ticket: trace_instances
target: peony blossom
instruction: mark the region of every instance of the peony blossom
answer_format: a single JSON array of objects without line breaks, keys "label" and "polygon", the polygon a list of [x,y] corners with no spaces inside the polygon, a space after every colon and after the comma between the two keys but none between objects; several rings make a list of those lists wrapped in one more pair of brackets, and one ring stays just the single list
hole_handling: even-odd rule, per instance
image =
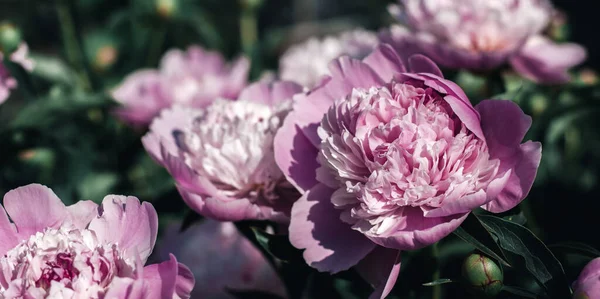
[{"label": "peony blossom", "polygon": [[4,196],[4,206],[0,210],[1,249],[0,268],[0,298],[162,298],[188,298],[194,283],[192,273],[172,256],[169,261],[143,267],[152,250],[156,241],[158,222],[156,211],[149,203],[140,204],[137,198],[111,195],[105,197],[100,207],[91,201],[81,201],[76,204],[66,207],[50,189],[42,185],[32,184],[12,190]]},{"label": "peony blossom", "polygon": [[232,222],[219,222],[205,218],[201,223],[194,224],[183,232],[178,232],[180,225],[174,225],[168,228],[164,239],[158,243],[156,252],[161,259],[167,258],[171,251],[179,261],[188,265],[196,278],[196,284],[191,294],[192,298],[215,299],[236,299],[229,291],[249,292],[256,291],[276,295],[284,299],[286,295],[283,283],[260,251],[238,231]]},{"label": "peony blossom", "polygon": [[305,42],[298,45],[293,46],[284,53],[280,60],[279,70],[281,79],[296,82],[304,86],[311,88],[317,85],[322,77],[329,74],[327,66],[330,61],[342,55],[348,55],[358,59],[362,59],[372,51],[379,42],[376,34],[365,30],[359,29],[352,31],[345,32],[337,36],[329,36],[322,39],[312,38]]},{"label": "peony blossom", "polygon": [[241,57],[231,64],[227,64],[219,53],[207,51],[197,46],[191,46],[187,51],[171,50],[164,55],[161,61],[159,70],[140,70],[128,76],[121,85],[112,92],[113,98],[123,106],[116,110],[117,115],[125,121],[137,125],[148,125],[162,110],[177,104],[185,106],[202,108],[210,104],[215,98],[235,98],[246,85],[250,64],[248,59]]},{"label": "peony blossom", "polygon": [[[9,71],[6,67],[2,62],[4,58],[4,54],[0,51],[0,104],[4,102],[10,95],[11,91],[17,87],[17,83],[16,79],[12,77]],[[15,63],[20,65],[27,71],[32,71],[34,67],[34,63],[29,57],[28,51],[29,52],[27,44],[21,43],[17,49],[10,55],[10,60]]]},{"label": "peony blossom", "polygon": [[573,285],[574,292],[573,299],[585,299],[600,298],[600,258],[596,258],[586,265],[580,274],[577,280]]},{"label": "peony blossom", "polygon": [[435,243],[456,229],[472,210],[480,206],[492,212],[503,212],[515,206],[525,197],[532,186],[541,157],[541,145],[535,141],[520,144],[532,121],[514,102],[502,100],[487,100],[474,107],[459,86],[443,78],[436,65],[423,55],[416,55],[408,59],[408,70],[392,48],[384,43],[363,60],[342,57],[331,62],[329,68],[332,75],[321,85],[304,96],[296,97],[293,108],[275,138],[275,159],[285,174],[304,194],[293,206],[289,230],[291,244],[303,251],[306,262],[320,271],[338,272],[356,265],[359,272],[377,288],[372,298],[384,297],[392,288],[399,270],[399,250],[418,249]]},{"label": "peony blossom", "polygon": [[274,161],[273,139],[284,118],[291,107],[291,97],[303,89],[295,83],[286,82],[264,83],[254,83],[243,91],[237,101],[219,99],[205,109],[178,107],[164,111],[150,126],[150,131],[143,139],[144,146],[154,159],[171,173],[184,200],[193,209],[204,216],[225,221],[236,221],[246,219],[260,219],[283,220],[287,218],[292,203],[298,196],[292,185],[286,181],[285,177]]},{"label": "peony blossom", "polygon": [[582,62],[586,57],[586,50],[577,44],[557,44],[540,34],[549,25],[554,10],[549,0],[447,0],[441,1],[419,0],[400,0],[403,6],[391,6],[390,11],[407,27],[395,26],[381,34],[382,41],[393,45],[402,54],[419,53],[425,54],[439,64],[449,68],[462,68],[481,71],[497,68],[508,62],[520,75],[535,81],[545,83],[563,83],[569,80],[568,69]]}]

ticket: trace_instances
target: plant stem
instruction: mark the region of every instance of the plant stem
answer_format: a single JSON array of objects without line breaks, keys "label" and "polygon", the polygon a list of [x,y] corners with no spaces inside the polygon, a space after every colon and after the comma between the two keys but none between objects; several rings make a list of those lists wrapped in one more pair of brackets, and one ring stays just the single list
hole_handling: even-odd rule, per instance
[{"label": "plant stem", "polygon": [[[439,247],[438,243],[434,243],[432,246],[432,254],[435,259],[435,265],[436,267],[432,277],[432,281],[436,281],[440,279],[441,277],[440,269],[439,254]],[[432,299],[441,299],[442,297],[442,291],[441,286],[442,285],[438,284],[434,286],[433,285],[433,290]]]},{"label": "plant stem", "polygon": [[56,0],[56,8],[60,25],[66,56],[70,64],[77,69],[77,72],[84,90],[91,90],[92,87],[90,78],[85,65],[84,54],[78,40],[74,20],[71,13],[69,2],[69,0]]},{"label": "plant stem", "polygon": [[256,12],[254,8],[243,8],[241,17],[240,22],[240,32],[241,44],[244,51],[248,56],[251,56],[253,52],[255,44],[257,43],[258,37],[258,27],[256,15]]}]

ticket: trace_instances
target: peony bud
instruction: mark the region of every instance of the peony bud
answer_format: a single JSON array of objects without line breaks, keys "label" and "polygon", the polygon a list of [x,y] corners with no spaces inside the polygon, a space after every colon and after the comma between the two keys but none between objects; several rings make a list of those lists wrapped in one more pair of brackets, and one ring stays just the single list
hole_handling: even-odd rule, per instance
[{"label": "peony bud", "polygon": [[93,32],[87,36],[84,42],[85,50],[92,67],[96,72],[101,73],[110,70],[115,64],[118,61],[119,55],[118,43],[113,36],[105,32]]},{"label": "peony bud", "polygon": [[500,292],[503,286],[503,273],[499,266],[491,259],[479,253],[474,253],[466,258],[462,266],[462,275],[465,282],[471,290],[478,294],[493,298]]},{"label": "peony bud", "polygon": [[9,54],[13,52],[18,48],[22,41],[22,36],[21,32],[14,24],[6,22],[0,23],[0,52],[5,54]]},{"label": "peony bud", "polygon": [[169,19],[174,15],[175,15],[179,7],[178,0],[156,0],[156,14],[163,19]]}]

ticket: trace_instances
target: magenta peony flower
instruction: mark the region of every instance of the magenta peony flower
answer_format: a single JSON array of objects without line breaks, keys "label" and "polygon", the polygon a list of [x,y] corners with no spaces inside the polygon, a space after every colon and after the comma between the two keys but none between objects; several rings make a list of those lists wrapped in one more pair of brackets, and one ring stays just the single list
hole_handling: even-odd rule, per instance
[{"label": "magenta peony flower", "polygon": [[277,82],[272,84],[264,83],[255,83],[244,90],[237,101],[232,101],[219,99],[205,109],[197,109],[178,107],[165,111],[150,125],[150,131],[143,139],[144,146],[154,159],[171,173],[184,200],[193,209],[204,216],[225,221],[236,221],[246,219],[261,219],[282,220],[286,219],[293,202],[298,196],[292,185],[286,181],[285,177],[274,161],[273,144],[274,135],[291,107],[291,97],[303,90],[298,84],[287,82]]},{"label": "magenta peony flower", "polygon": [[217,98],[235,98],[246,85],[250,64],[249,60],[243,57],[228,65],[220,54],[216,52],[209,52],[197,46],[191,46],[186,52],[179,50],[172,50],[166,53],[161,61],[159,70],[140,70],[128,76],[121,85],[114,90],[112,95],[122,106],[116,110],[117,115],[125,121],[137,125],[148,125],[162,110],[177,104],[185,106],[202,108],[208,105]]},{"label": "magenta peony flower", "polygon": [[[0,52],[0,104],[7,100],[12,90],[17,87],[17,83],[16,79],[11,76],[9,71],[2,63],[4,56],[2,52]],[[17,49],[10,56],[11,61],[20,65],[27,71],[32,71],[34,67],[34,63],[29,57],[29,52],[27,44],[21,43]]]},{"label": "magenta peony flower", "polygon": [[180,225],[174,225],[170,226],[164,238],[157,246],[157,251],[159,258],[166,258],[172,252],[180,262],[190,265],[196,279],[196,284],[191,294],[193,298],[214,299],[235,298],[228,290],[245,292],[252,291],[258,291],[273,294],[285,299],[286,295],[283,283],[269,263],[258,249],[242,235],[238,232],[234,224],[230,222],[222,222],[206,219],[201,223],[195,224],[180,233],[179,229]]},{"label": "magenta peony flower", "polygon": [[0,208],[0,249],[2,253],[0,260],[0,298],[187,298],[194,284],[192,273],[172,256],[168,262],[142,267],[155,245],[158,223],[156,211],[149,203],[140,204],[137,198],[111,195],[105,197],[101,207],[90,201],[81,201],[67,208],[49,188],[33,184],[12,190],[4,196],[4,208]]},{"label": "magenta peony flower", "polygon": [[569,80],[568,69],[582,62],[586,57],[586,50],[577,44],[556,44],[540,34],[549,24],[554,10],[549,0],[501,0],[497,1],[477,0],[446,0],[440,1],[418,0],[399,0],[404,6],[392,6],[390,12],[409,28],[395,26],[388,30],[384,30],[381,36],[383,42],[393,44],[398,51],[404,54],[419,53],[425,54],[436,62],[448,68],[463,68],[480,71],[496,68],[508,62],[523,76],[532,80],[544,83],[563,83]]},{"label": "magenta peony flower", "polygon": [[303,196],[293,205],[289,230],[291,243],[304,251],[305,261],[320,271],[338,272],[358,264],[358,270],[379,287],[373,297],[385,296],[394,284],[399,267],[398,250],[418,249],[436,242],[457,228],[472,210],[480,206],[492,212],[502,212],[516,206],[530,190],[541,158],[541,144],[532,142],[520,143],[532,122],[513,101],[487,100],[473,108],[464,93],[456,84],[444,79],[436,65],[424,56],[416,55],[408,59],[408,71],[393,49],[387,45],[382,45],[362,61],[343,56],[330,64],[331,77],[305,96],[295,98],[294,106],[275,138],[275,160],[288,178],[303,192]]},{"label": "magenta peony flower", "polygon": [[573,299],[585,299],[600,298],[600,258],[596,258],[586,265],[580,274],[576,282],[573,284],[574,294]]},{"label": "magenta peony flower", "polygon": [[330,61],[342,55],[348,55],[357,59],[361,59],[368,55],[376,46],[379,42],[376,34],[362,29],[345,32],[337,36],[329,36],[322,39],[312,38],[303,43],[293,46],[284,53],[280,60],[280,76],[282,80],[287,80],[296,82],[304,86],[311,88],[317,85],[322,77],[329,74],[327,66]]}]

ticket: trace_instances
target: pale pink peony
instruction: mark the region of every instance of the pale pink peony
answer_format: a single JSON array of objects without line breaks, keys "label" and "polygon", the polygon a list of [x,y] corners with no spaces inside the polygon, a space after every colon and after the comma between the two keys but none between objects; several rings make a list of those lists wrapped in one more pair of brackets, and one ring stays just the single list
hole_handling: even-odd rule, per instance
[{"label": "pale pink peony", "polygon": [[299,85],[289,82],[261,83],[253,84],[244,90],[237,101],[219,99],[205,109],[197,109],[178,107],[165,111],[150,125],[150,131],[143,139],[144,146],[154,159],[162,165],[171,173],[184,200],[192,209],[205,216],[224,221],[234,221],[246,219],[269,219],[279,221],[286,221],[292,203],[298,196],[292,185],[286,181],[285,177],[274,161],[273,138],[291,107],[291,97],[303,90]]},{"label": "pale pink peony", "polygon": [[533,182],[541,157],[541,144],[532,142],[520,143],[532,122],[515,103],[503,100],[487,100],[473,107],[460,87],[444,78],[436,65],[423,55],[416,55],[408,59],[409,72],[394,50],[387,45],[382,45],[362,61],[344,56],[330,63],[331,77],[306,95],[295,98],[294,107],[275,138],[275,155],[277,163],[286,175],[304,194],[293,206],[289,230],[291,243],[304,251],[305,261],[320,271],[338,272],[356,266],[366,279],[378,287],[372,298],[384,297],[392,288],[399,270],[399,250],[418,249],[435,243],[456,229],[472,210],[480,206],[492,212],[506,211],[517,205],[527,194]]},{"label": "pale pink peony", "polygon": [[193,298],[214,299],[235,298],[229,291],[249,292],[256,291],[276,295],[282,298],[286,297],[284,285],[273,268],[258,249],[239,232],[232,222],[219,222],[209,219],[204,219],[201,223],[197,223],[188,228],[183,232],[179,232],[180,225],[176,224],[169,227],[166,231],[165,237],[157,246],[158,257],[164,259],[172,252],[179,261],[189,266],[196,279],[196,284],[191,294]]},{"label": "pale pink peony", "polygon": [[3,256],[0,260],[0,298],[168,298],[189,298],[194,282],[192,273],[172,256],[169,261],[143,267],[154,246],[158,224],[157,213],[149,203],[140,204],[137,198],[112,195],[105,197],[100,207],[91,201],[81,201],[67,208],[49,188],[35,184],[13,189],[4,196],[4,208],[0,208],[0,250]]},{"label": "pale pink peony", "polygon": [[562,83],[569,80],[568,69],[582,62],[586,56],[586,50],[577,44],[557,44],[540,34],[549,25],[554,9],[548,0],[422,0],[399,0],[402,6],[391,6],[390,10],[406,27],[394,26],[380,34],[382,41],[394,45],[397,50],[404,55],[419,53],[425,54],[439,64],[451,68],[463,68],[479,71],[497,68],[508,62],[523,76],[536,81],[546,83]]},{"label": "pale pink peony", "polygon": [[[12,77],[9,71],[6,67],[2,62],[4,58],[4,54],[0,51],[0,104],[7,100],[10,95],[11,91],[17,87],[17,83],[16,79]],[[34,63],[29,56],[29,52],[27,44],[22,43],[14,52],[10,54],[10,60],[15,63],[20,65],[27,71],[32,71],[34,67]]]},{"label": "pale pink peony", "polygon": [[137,125],[147,125],[163,110],[177,104],[189,107],[202,108],[210,104],[217,98],[235,98],[246,85],[250,64],[247,58],[241,57],[229,65],[219,53],[207,51],[198,46],[191,46],[187,51],[171,50],[164,55],[161,61],[159,70],[141,70],[129,75],[111,94],[122,106],[116,110],[117,115],[127,122]]},{"label": "pale pink peony", "polygon": [[324,76],[329,74],[327,66],[331,60],[343,55],[348,55],[357,59],[361,59],[368,55],[376,46],[379,42],[377,36],[374,32],[367,31],[363,29],[356,29],[356,30],[344,32],[337,36],[328,36],[321,39],[317,38],[312,38],[300,44],[293,46],[284,53],[281,58],[279,64],[280,79],[296,82],[304,86],[311,88],[317,85]]},{"label": "pale pink peony", "polygon": [[600,258],[596,258],[586,265],[580,274],[577,280],[573,285],[574,292],[573,299],[589,299],[600,298]]}]

